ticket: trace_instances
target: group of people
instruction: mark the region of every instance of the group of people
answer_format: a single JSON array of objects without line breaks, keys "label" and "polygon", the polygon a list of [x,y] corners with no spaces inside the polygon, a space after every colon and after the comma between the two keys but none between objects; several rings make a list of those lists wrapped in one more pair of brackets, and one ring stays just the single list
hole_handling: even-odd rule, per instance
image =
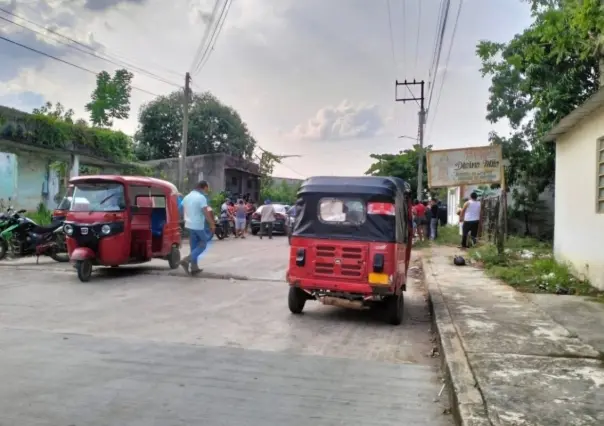
[{"label": "group of people", "polygon": [[[414,200],[412,208],[414,235],[419,241],[423,241],[427,239],[434,240],[438,237],[438,228],[440,216],[440,202],[434,198],[429,201],[424,201]],[[464,199],[464,205],[456,212],[459,216],[461,239],[461,248],[468,248],[468,235],[470,235],[471,240],[475,245],[480,221],[481,205],[476,192],[472,192],[469,199]]]},{"label": "group of people", "polygon": [[236,204],[230,200],[226,200],[221,206],[220,219],[226,230],[230,229],[230,223],[233,222],[235,226],[235,236],[241,238],[245,238],[251,221],[252,216],[256,209],[256,207],[252,200],[239,199]]},{"label": "group of people", "polygon": [[412,208],[413,221],[414,235],[419,241],[423,241],[427,238],[433,240],[437,238],[438,232],[438,226],[440,218],[440,202],[434,198],[429,201],[420,202],[418,199],[414,200]]}]

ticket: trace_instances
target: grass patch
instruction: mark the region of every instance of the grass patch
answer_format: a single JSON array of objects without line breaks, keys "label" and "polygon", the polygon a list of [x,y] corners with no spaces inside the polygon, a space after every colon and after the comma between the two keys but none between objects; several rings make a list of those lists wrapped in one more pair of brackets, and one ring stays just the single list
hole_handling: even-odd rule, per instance
[{"label": "grass patch", "polygon": [[34,221],[37,224],[42,226],[50,224],[52,220],[52,211],[48,210],[44,204],[40,203],[37,210],[30,212],[26,212],[24,215]]},{"label": "grass patch", "polygon": [[474,264],[483,267],[488,275],[500,279],[520,291],[532,293],[543,293],[581,295],[594,297],[598,301],[604,302],[604,292],[598,290],[591,286],[589,280],[578,278],[573,275],[569,266],[558,262],[554,259],[551,245],[531,238],[511,237],[506,241],[503,257],[499,255],[495,246],[489,243],[481,244],[469,251],[470,258]]}]

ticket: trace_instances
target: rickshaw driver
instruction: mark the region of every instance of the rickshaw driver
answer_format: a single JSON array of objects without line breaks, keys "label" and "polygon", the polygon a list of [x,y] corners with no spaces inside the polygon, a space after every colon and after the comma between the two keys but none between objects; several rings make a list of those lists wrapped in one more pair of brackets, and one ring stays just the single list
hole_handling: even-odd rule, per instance
[{"label": "rickshaw driver", "polygon": [[[184,211],[185,228],[189,231],[189,235],[191,251],[190,255],[181,260],[180,264],[187,273],[195,274],[202,271],[197,264],[199,256],[206,250],[208,242],[211,236],[215,231],[215,225],[212,211],[208,208],[207,195],[209,191],[209,187],[206,181],[200,181],[194,190],[184,197],[182,203]],[[209,224],[209,230],[206,230],[206,220]]]}]

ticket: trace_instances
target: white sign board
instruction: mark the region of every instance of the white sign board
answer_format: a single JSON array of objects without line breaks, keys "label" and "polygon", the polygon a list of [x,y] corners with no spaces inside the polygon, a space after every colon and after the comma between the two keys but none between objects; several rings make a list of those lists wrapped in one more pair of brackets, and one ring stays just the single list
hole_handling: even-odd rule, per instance
[{"label": "white sign board", "polygon": [[428,187],[433,188],[478,184],[486,184],[501,183],[503,174],[503,166],[501,146],[487,146],[458,149],[438,150],[428,151],[427,155],[428,177]]}]

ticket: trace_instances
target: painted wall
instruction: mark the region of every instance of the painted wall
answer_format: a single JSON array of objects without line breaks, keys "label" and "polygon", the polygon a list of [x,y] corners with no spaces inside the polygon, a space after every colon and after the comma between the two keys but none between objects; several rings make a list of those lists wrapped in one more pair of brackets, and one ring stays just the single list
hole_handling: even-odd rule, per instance
[{"label": "painted wall", "polygon": [[574,129],[559,139],[556,144],[555,199],[555,209],[554,252],[557,260],[570,262],[578,274],[587,276],[595,287],[604,290],[604,254],[601,237],[604,233],[604,214],[596,213],[596,190],[598,176],[597,163],[597,149],[598,139],[604,137],[604,107],[593,113],[576,125]]},{"label": "painted wall", "polygon": [[13,201],[9,202],[9,198],[15,200],[17,193],[17,158],[15,154],[0,152],[0,196],[1,204],[7,206]]},{"label": "painted wall", "polygon": [[59,191],[59,178],[57,172],[49,169],[50,160],[40,154],[28,153],[15,154],[0,152],[0,198],[8,204],[8,196],[12,198],[11,204],[16,208],[20,209],[35,210],[42,201],[48,209],[53,209],[56,205],[55,197]]}]

